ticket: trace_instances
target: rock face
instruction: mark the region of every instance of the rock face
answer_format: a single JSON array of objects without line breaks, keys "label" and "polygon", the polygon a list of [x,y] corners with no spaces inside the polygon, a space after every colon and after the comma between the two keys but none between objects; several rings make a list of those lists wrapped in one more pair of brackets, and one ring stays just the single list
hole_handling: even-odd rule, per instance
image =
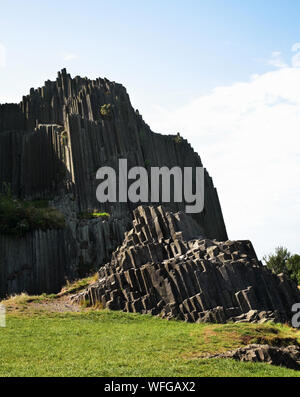
[{"label": "rock face", "polygon": [[[64,269],[74,269],[70,272],[59,272],[60,276],[53,283],[49,281],[49,289],[55,290],[65,282],[65,277],[78,277],[78,266],[99,267],[108,261],[113,250],[122,243],[125,231],[131,226],[132,212],[140,203],[98,203],[96,199],[96,188],[99,183],[96,179],[96,172],[100,167],[110,166],[117,170],[119,159],[124,158],[128,159],[128,169],[134,166],[196,167],[202,165],[200,158],[185,139],[176,140],[176,135],[163,135],[152,132],[137,111],[132,108],[128,94],[122,85],[103,79],[92,80],[79,77],[71,78],[64,68],[58,75],[56,81],[46,81],[44,87],[30,90],[30,95],[24,96],[20,104],[0,104],[0,193],[5,183],[10,185],[13,193],[16,197],[24,199],[49,199],[51,203],[65,214],[68,227],[71,231],[76,257],[57,256],[57,263],[46,265]],[[38,292],[41,288],[38,282],[15,281],[13,274],[21,274],[23,268],[29,265],[22,253],[25,241],[16,239],[10,246],[6,236],[0,236],[0,274],[2,274],[0,289],[4,294],[9,291],[20,292],[18,285],[27,290]],[[193,216],[204,236],[211,239],[226,240],[227,235],[217,192],[209,175],[205,170],[205,205],[203,213]],[[83,222],[78,220],[78,213],[96,208],[111,215],[110,222],[100,221]],[[55,249],[58,243],[56,237],[49,237],[45,245],[38,232],[35,237],[36,246],[40,247],[42,257],[47,255],[48,249]],[[185,203],[172,202],[172,196],[168,208],[176,212],[184,209]],[[68,252],[68,239],[63,239],[58,244],[66,244],[62,251]],[[33,259],[29,264],[33,268],[40,265]],[[34,243],[28,250],[36,250]],[[11,282],[5,277],[12,277]]]},{"label": "rock face", "polygon": [[[3,182],[10,183],[14,194],[23,198],[38,198],[61,197],[70,192],[74,195],[77,212],[99,207],[96,197],[96,188],[100,182],[96,180],[96,172],[100,167],[110,166],[118,170],[118,160],[125,157],[128,161],[128,169],[135,166],[152,167],[191,167],[202,166],[200,158],[185,139],[176,142],[176,135],[163,135],[152,132],[137,111],[132,108],[126,89],[122,85],[103,79],[91,80],[77,76],[73,80],[64,68],[59,74],[55,82],[46,81],[45,86],[36,90],[32,89],[19,105],[10,104],[0,105],[0,190]],[[208,238],[226,239],[227,235],[217,193],[207,172],[205,172],[205,210],[196,218],[203,228]],[[116,218],[126,218],[139,203],[103,203],[100,208]],[[169,206],[173,211],[183,210],[185,203],[176,203],[171,201]],[[101,110],[105,105],[110,105],[109,110],[102,115]]]},{"label": "rock face", "polygon": [[291,319],[291,306],[300,299],[300,293],[296,285],[283,275],[278,276],[272,273],[259,262],[250,241],[218,241],[204,238],[201,228],[190,216],[180,212],[174,213],[167,211],[162,207],[141,206],[134,210],[133,228],[125,234],[125,241],[112,255],[111,261],[99,270],[99,280],[84,291],[74,296],[73,300],[77,302],[87,301],[92,305],[100,302],[102,306],[110,309],[153,314],[168,318],[174,318],[194,322],[212,322],[223,323],[227,321],[264,321],[268,319],[288,323]]},{"label": "rock face", "polygon": [[247,362],[264,362],[272,365],[283,366],[291,369],[300,370],[300,347],[293,345],[285,347],[277,347],[266,345],[252,344],[247,346],[239,348],[235,350],[226,352],[221,354],[212,355],[208,358],[232,358],[239,361]]},{"label": "rock face", "polygon": [[23,239],[17,239],[7,236],[1,236],[0,241],[0,298],[17,293],[26,292],[30,294],[36,294],[57,292],[61,289],[62,283],[75,272],[76,260],[76,243],[69,228],[62,230],[51,230],[43,231],[39,230],[29,233]]},{"label": "rock face", "polygon": [[104,263],[110,259],[111,253],[116,245],[120,244],[126,230],[126,223],[112,219],[102,221],[96,220],[78,220],[71,223],[64,229],[43,231],[37,230],[27,234],[22,238],[0,235],[0,298],[25,291],[29,294],[58,293],[67,280],[71,280],[75,277],[84,277],[91,269],[91,263],[99,264]]}]

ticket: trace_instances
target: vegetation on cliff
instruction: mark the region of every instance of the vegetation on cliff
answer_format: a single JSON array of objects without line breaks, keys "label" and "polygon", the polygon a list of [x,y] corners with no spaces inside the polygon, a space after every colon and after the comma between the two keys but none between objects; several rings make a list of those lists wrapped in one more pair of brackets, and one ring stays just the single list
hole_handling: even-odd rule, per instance
[{"label": "vegetation on cliff", "polygon": [[5,194],[0,194],[0,234],[22,237],[28,232],[39,229],[43,230],[52,229],[59,229],[65,227],[65,220],[63,215],[57,210],[49,206],[47,201],[42,200],[34,201],[25,201],[13,198],[8,190]]},{"label": "vegetation on cliff", "polygon": [[100,218],[104,220],[105,220],[109,219],[110,215],[109,213],[105,212],[101,212],[100,210],[96,209],[92,210],[90,210],[82,212],[78,215],[79,219],[85,219],[87,220],[96,218]]},{"label": "vegetation on cliff", "polygon": [[110,118],[112,110],[112,105],[110,104],[105,104],[100,107],[100,112],[101,116],[106,118]]}]

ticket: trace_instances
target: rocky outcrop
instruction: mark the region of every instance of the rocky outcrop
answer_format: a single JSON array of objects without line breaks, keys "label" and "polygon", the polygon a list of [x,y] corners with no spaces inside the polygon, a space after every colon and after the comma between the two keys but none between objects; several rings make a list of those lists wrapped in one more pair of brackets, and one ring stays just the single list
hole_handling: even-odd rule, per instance
[{"label": "rocky outcrop", "polygon": [[153,314],[168,318],[175,318],[193,322],[211,322],[224,323],[229,320],[234,321],[263,321],[267,319],[284,322],[291,321],[291,306],[300,299],[300,293],[295,284],[283,275],[278,276],[272,273],[259,262],[250,241],[221,241],[205,239],[199,226],[190,216],[183,213],[172,213],[161,207],[141,206],[134,210],[133,228],[125,234],[125,241],[112,255],[111,261],[99,270],[99,280],[84,291],[74,296],[73,300],[77,302],[87,301],[92,305],[100,302],[102,306],[110,309]]},{"label": "rocky outcrop", "polygon": [[246,362],[262,362],[267,363],[272,365],[281,366],[296,370],[300,370],[300,347],[295,345],[284,347],[279,347],[267,345],[251,344],[234,350],[219,354],[209,356],[209,358],[231,358],[239,361]]},{"label": "rocky outcrop", "polygon": [[[163,135],[152,132],[140,115],[131,105],[126,89],[122,85],[103,79],[92,80],[77,76],[73,79],[63,68],[55,81],[46,81],[43,87],[36,89],[31,88],[29,95],[24,96],[20,104],[0,104],[0,194],[4,186],[10,185],[13,195],[21,199],[34,200],[47,199],[53,205],[65,214],[68,231],[64,232],[74,240],[76,258],[72,259],[67,255],[57,255],[55,264],[49,261],[49,274],[59,269],[61,286],[66,277],[73,278],[83,274],[80,269],[98,268],[108,261],[114,249],[122,243],[125,231],[131,226],[132,212],[140,203],[99,203],[96,199],[96,189],[99,182],[96,178],[96,172],[100,167],[109,166],[118,169],[118,160],[123,158],[128,160],[128,169],[134,166],[142,166],[148,168],[152,166],[182,167],[191,167],[202,166],[201,159],[185,139],[176,140],[176,135]],[[45,286],[33,276],[23,277],[18,270],[28,266],[33,269],[40,264],[36,263],[34,251],[39,247],[42,257],[47,257],[48,251],[65,244],[62,251],[69,252],[68,238],[62,238],[58,241],[53,230],[53,237],[48,238],[45,243],[38,231],[32,239],[37,242],[25,247],[25,239],[15,239],[9,244],[7,236],[0,236],[0,269],[1,277],[0,288],[2,294],[20,292],[20,288],[35,293],[39,292]],[[205,205],[203,213],[193,216],[204,237],[226,240],[227,235],[217,192],[207,171],[205,171]],[[111,215],[109,221],[98,220],[86,221],[79,220],[78,214],[96,208]],[[174,211],[184,210],[186,203],[174,202],[172,195],[168,208]],[[59,284],[58,280],[50,277],[47,286],[47,291],[56,291]],[[12,269],[16,269],[20,281],[10,282],[7,278],[16,272]]]},{"label": "rocky outcrop", "polygon": [[[176,135],[163,135],[152,132],[140,115],[131,105],[126,89],[120,84],[103,79],[92,80],[79,77],[71,78],[64,68],[58,75],[56,81],[46,81],[44,87],[30,90],[30,95],[24,96],[20,105],[10,104],[0,105],[0,192],[3,182],[10,184],[13,192],[16,196],[29,199],[36,198],[63,198],[65,194],[73,193],[77,212],[100,207],[117,219],[126,219],[139,204],[129,203],[107,203],[99,204],[96,199],[96,188],[99,182],[96,178],[96,172],[100,167],[110,166],[118,170],[118,159],[127,158],[129,168],[136,166],[151,167],[155,166],[180,167],[191,167],[202,166],[201,159],[185,139],[176,142]],[[194,217],[203,228],[207,237],[222,240],[228,238],[217,193],[209,174],[205,171],[205,211]],[[185,203],[174,202],[171,197],[170,209],[176,211],[184,209]],[[101,114],[101,108],[107,104],[111,105],[107,114]]]}]

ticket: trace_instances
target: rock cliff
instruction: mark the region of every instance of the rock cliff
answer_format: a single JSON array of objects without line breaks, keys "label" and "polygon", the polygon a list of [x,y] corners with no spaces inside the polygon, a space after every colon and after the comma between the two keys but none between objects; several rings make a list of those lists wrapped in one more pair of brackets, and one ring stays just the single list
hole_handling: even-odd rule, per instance
[{"label": "rock cliff", "polygon": [[[100,206],[95,195],[97,185],[96,172],[100,167],[110,166],[117,170],[119,158],[128,159],[128,168],[135,166],[152,167],[157,166],[178,167],[189,167],[202,166],[200,158],[184,138],[178,143],[175,136],[163,135],[152,132],[137,111],[132,108],[126,89],[122,85],[103,79],[92,80],[78,77],[73,78],[63,69],[54,82],[50,81],[45,82],[45,86],[36,90],[32,89],[19,105],[0,105],[0,182],[6,182],[10,184],[14,193],[19,197],[29,198],[54,197],[70,192],[74,194],[77,212]],[[217,193],[207,172],[205,172],[205,210],[199,215],[197,220],[203,227],[208,238],[226,239],[227,235]],[[125,203],[104,203],[101,208],[117,218],[124,218],[139,204]],[[172,203],[169,207],[175,211],[184,209],[184,203]],[[108,111],[101,113],[101,108],[106,105],[111,105]]]},{"label": "rock cliff", "polygon": [[[98,268],[109,260],[114,249],[122,243],[125,231],[129,229],[132,221],[132,211],[141,203],[111,203],[99,204],[96,199],[96,171],[103,166],[117,167],[119,158],[128,159],[128,167],[141,166],[148,168],[152,166],[183,167],[202,166],[200,158],[185,139],[176,140],[176,135],[162,135],[151,131],[138,112],[131,105],[126,89],[122,85],[103,79],[73,78],[63,69],[55,81],[46,81],[42,88],[31,89],[29,95],[23,97],[21,104],[0,104],[0,193],[5,185],[11,186],[12,194],[20,199],[33,200],[48,199],[49,203],[65,214],[67,226],[63,237],[56,231],[49,232],[46,236],[38,231],[22,239],[0,236],[0,294],[27,291],[39,292],[45,288],[33,274],[48,271],[51,277],[47,279],[47,292],[55,291],[69,278],[77,277],[82,268]],[[205,170],[205,205],[203,213],[193,216],[203,236],[210,239],[227,240],[227,235],[217,192],[209,175]],[[107,212],[111,215],[109,220],[79,220],[79,214],[94,208]],[[184,203],[176,203],[171,201],[167,208],[176,212],[184,209]],[[49,252],[55,252],[55,263],[45,259],[41,262],[38,258],[46,258]]]}]

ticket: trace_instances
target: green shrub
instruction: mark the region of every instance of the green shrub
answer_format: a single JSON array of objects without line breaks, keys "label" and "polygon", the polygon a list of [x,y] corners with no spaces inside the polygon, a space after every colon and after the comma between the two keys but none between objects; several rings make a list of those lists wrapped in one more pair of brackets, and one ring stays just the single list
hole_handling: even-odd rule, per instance
[{"label": "green shrub", "polygon": [[300,255],[295,254],[291,255],[289,251],[284,247],[277,247],[275,250],[275,254],[271,254],[262,258],[266,263],[267,267],[275,273],[277,274],[281,273],[285,273],[287,275],[293,280],[300,285]]},{"label": "green shrub", "polygon": [[95,209],[92,211],[88,210],[80,213],[79,216],[80,219],[88,219],[101,218],[104,220],[105,220],[109,219],[110,215],[110,214],[106,212],[103,212],[99,211],[101,210]]},{"label": "green shrub", "polygon": [[182,136],[181,138],[180,133],[177,133],[176,137],[174,139],[175,143],[179,144],[180,143],[182,142]]},{"label": "green shrub", "polygon": [[39,229],[43,230],[52,229],[60,229],[65,227],[65,220],[63,214],[62,214],[54,208],[48,206],[47,200],[25,201],[15,199],[10,195],[6,194],[0,194],[0,234],[22,237],[28,232]]},{"label": "green shrub", "polygon": [[100,107],[100,113],[102,117],[104,117],[109,118],[111,116],[112,106],[111,104],[105,104]]},{"label": "green shrub", "polygon": [[277,274],[282,273],[286,271],[286,263],[288,259],[290,256],[290,252],[284,247],[277,247],[274,254],[269,254],[268,256],[264,256],[263,259],[266,263],[267,267],[275,273]]},{"label": "green shrub", "polygon": [[293,255],[287,259],[286,266],[288,272],[292,280],[293,279],[299,286],[300,284],[300,255],[295,254]]},{"label": "green shrub", "polygon": [[36,208],[48,208],[49,206],[49,200],[46,200],[42,199],[40,200],[33,200],[31,201],[32,205]]}]

